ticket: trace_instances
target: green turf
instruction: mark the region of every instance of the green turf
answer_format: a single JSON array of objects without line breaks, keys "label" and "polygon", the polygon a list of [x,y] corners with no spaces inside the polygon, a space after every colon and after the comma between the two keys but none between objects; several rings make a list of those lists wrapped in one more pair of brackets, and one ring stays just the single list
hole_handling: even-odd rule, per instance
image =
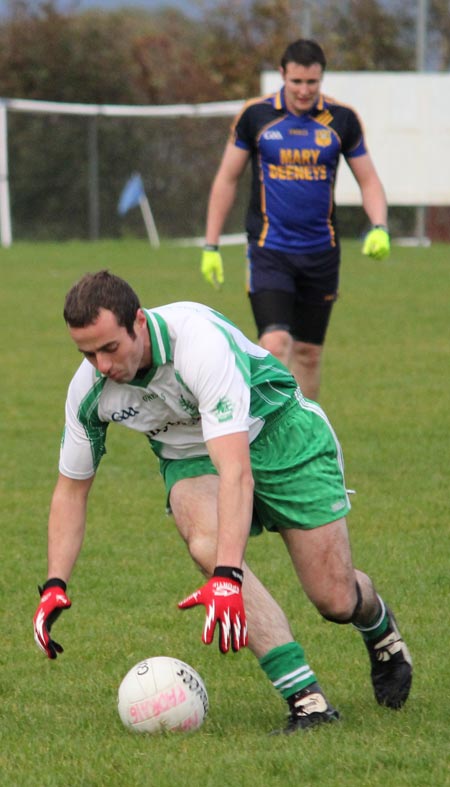
[{"label": "green turf", "polygon": [[[199,279],[199,249],[164,246],[156,252],[144,242],[120,242],[17,245],[0,252],[0,322],[2,341],[1,410],[1,658],[0,784],[10,787],[245,787],[286,785],[356,787],[442,787],[450,784],[448,761],[450,674],[448,666],[449,528],[450,407],[448,394],[450,350],[449,317],[450,247],[435,244],[429,249],[394,248],[390,261],[375,263],[361,257],[358,243],[345,243],[340,298],[332,318],[325,356],[321,399],[344,446],[348,487],[357,489],[349,519],[355,563],[369,572],[396,612],[416,665],[411,699],[400,713],[377,707],[372,697],[366,654],[356,631],[324,622],[303,596],[278,537],[265,535],[249,544],[248,559],[284,607],[330,700],[341,710],[342,723],[291,737],[268,738],[267,732],[284,723],[285,707],[248,652],[223,656],[201,644],[202,611],[178,612],[175,602],[195,588],[200,579],[164,510],[164,493],[156,462],[143,439],[125,429],[110,429],[108,449],[91,496],[86,542],[68,589],[74,605],[56,624],[54,634],[67,651],[55,662],[48,661],[33,644],[31,620],[46,569],[46,516],[55,478],[66,385],[79,360],[61,318],[63,295],[82,272],[107,267],[131,281],[147,307],[178,299],[197,299],[221,310],[254,338],[253,320],[244,293],[243,247],[225,247],[226,285],[217,293]],[[174,655],[192,664],[203,676],[209,693],[211,713],[200,731],[190,735],[151,737],[128,733],[122,726],[115,707],[118,683],[133,664],[150,655]]]}]

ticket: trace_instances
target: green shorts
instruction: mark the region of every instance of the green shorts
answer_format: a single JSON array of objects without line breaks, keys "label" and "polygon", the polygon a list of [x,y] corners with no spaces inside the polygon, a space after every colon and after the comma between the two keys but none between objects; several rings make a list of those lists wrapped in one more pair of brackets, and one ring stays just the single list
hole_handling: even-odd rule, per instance
[{"label": "green shorts", "polygon": [[[320,406],[296,393],[293,399],[268,418],[262,431],[250,447],[252,469],[255,483],[254,494],[254,505],[251,535],[260,534],[263,528],[273,532],[283,528],[311,529],[344,517],[349,511],[351,506],[345,488],[342,452],[335,434]],[[160,466],[168,494],[173,485],[180,479],[218,473],[209,456],[177,460],[160,459]]]}]

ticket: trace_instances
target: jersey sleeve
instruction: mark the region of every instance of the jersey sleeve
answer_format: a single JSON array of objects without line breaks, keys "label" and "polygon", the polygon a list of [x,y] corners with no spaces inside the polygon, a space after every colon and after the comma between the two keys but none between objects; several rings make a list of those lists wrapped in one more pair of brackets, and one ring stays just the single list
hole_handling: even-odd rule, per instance
[{"label": "jersey sleeve", "polygon": [[362,124],[356,112],[352,108],[347,108],[347,120],[345,134],[342,143],[342,153],[346,159],[349,159],[365,155],[367,151]]},{"label": "jersey sleeve", "polygon": [[101,423],[96,414],[96,398],[95,387],[89,385],[92,374],[92,366],[85,360],[70,384],[66,400],[65,413],[65,425],[60,449],[59,470],[62,475],[79,480],[83,480],[93,476],[105,451],[105,444],[107,423]]},{"label": "jersey sleeve", "polygon": [[203,435],[205,442],[216,437],[249,430],[250,388],[250,361],[247,355],[238,345],[232,333],[224,326],[205,319],[195,319],[187,326],[178,342],[175,357],[175,366],[179,371],[182,383],[186,385],[197,401],[202,424]]},{"label": "jersey sleeve", "polygon": [[240,113],[234,120],[231,127],[230,140],[231,143],[240,148],[247,151],[251,151],[255,143],[255,130],[253,120],[252,106],[254,106],[254,100],[253,100],[246,103]]}]

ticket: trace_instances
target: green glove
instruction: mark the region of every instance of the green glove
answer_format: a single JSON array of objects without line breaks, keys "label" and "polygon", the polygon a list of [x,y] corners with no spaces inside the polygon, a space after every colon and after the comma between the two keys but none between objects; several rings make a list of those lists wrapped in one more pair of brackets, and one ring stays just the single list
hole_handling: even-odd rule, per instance
[{"label": "green glove", "polygon": [[210,284],[218,290],[224,282],[224,275],[222,258],[217,246],[207,244],[204,248],[201,261],[201,272],[206,282]]},{"label": "green glove", "polygon": [[389,256],[390,250],[390,240],[387,228],[381,225],[376,225],[366,235],[362,250],[363,254],[378,260],[382,260]]}]

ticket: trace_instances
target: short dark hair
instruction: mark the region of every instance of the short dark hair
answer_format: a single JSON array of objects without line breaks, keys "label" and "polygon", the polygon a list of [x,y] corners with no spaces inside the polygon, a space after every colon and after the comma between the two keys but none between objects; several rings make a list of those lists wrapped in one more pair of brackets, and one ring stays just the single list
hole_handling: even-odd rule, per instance
[{"label": "short dark hair", "polygon": [[325,70],[326,66],[326,59],[323,51],[319,44],[315,41],[310,39],[298,39],[287,47],[281,59],[281,66],[284,71],[289,62],[293,62],[307,67],[317,63]]},{"label": "short dark hair", "polygon": [[86,273],[69,291],[66,296],[64,306],[64,318],[67,324],[74,328],[85,327],[94,323],[99,315],[100,309],[110,310],[115,315],[118,325],[125,327],[129,335],[135,337],[134,326],[137,311],[140,307],[139,298],[129,284],[124,280],[106,270],[102,270],[96,273]]}]

